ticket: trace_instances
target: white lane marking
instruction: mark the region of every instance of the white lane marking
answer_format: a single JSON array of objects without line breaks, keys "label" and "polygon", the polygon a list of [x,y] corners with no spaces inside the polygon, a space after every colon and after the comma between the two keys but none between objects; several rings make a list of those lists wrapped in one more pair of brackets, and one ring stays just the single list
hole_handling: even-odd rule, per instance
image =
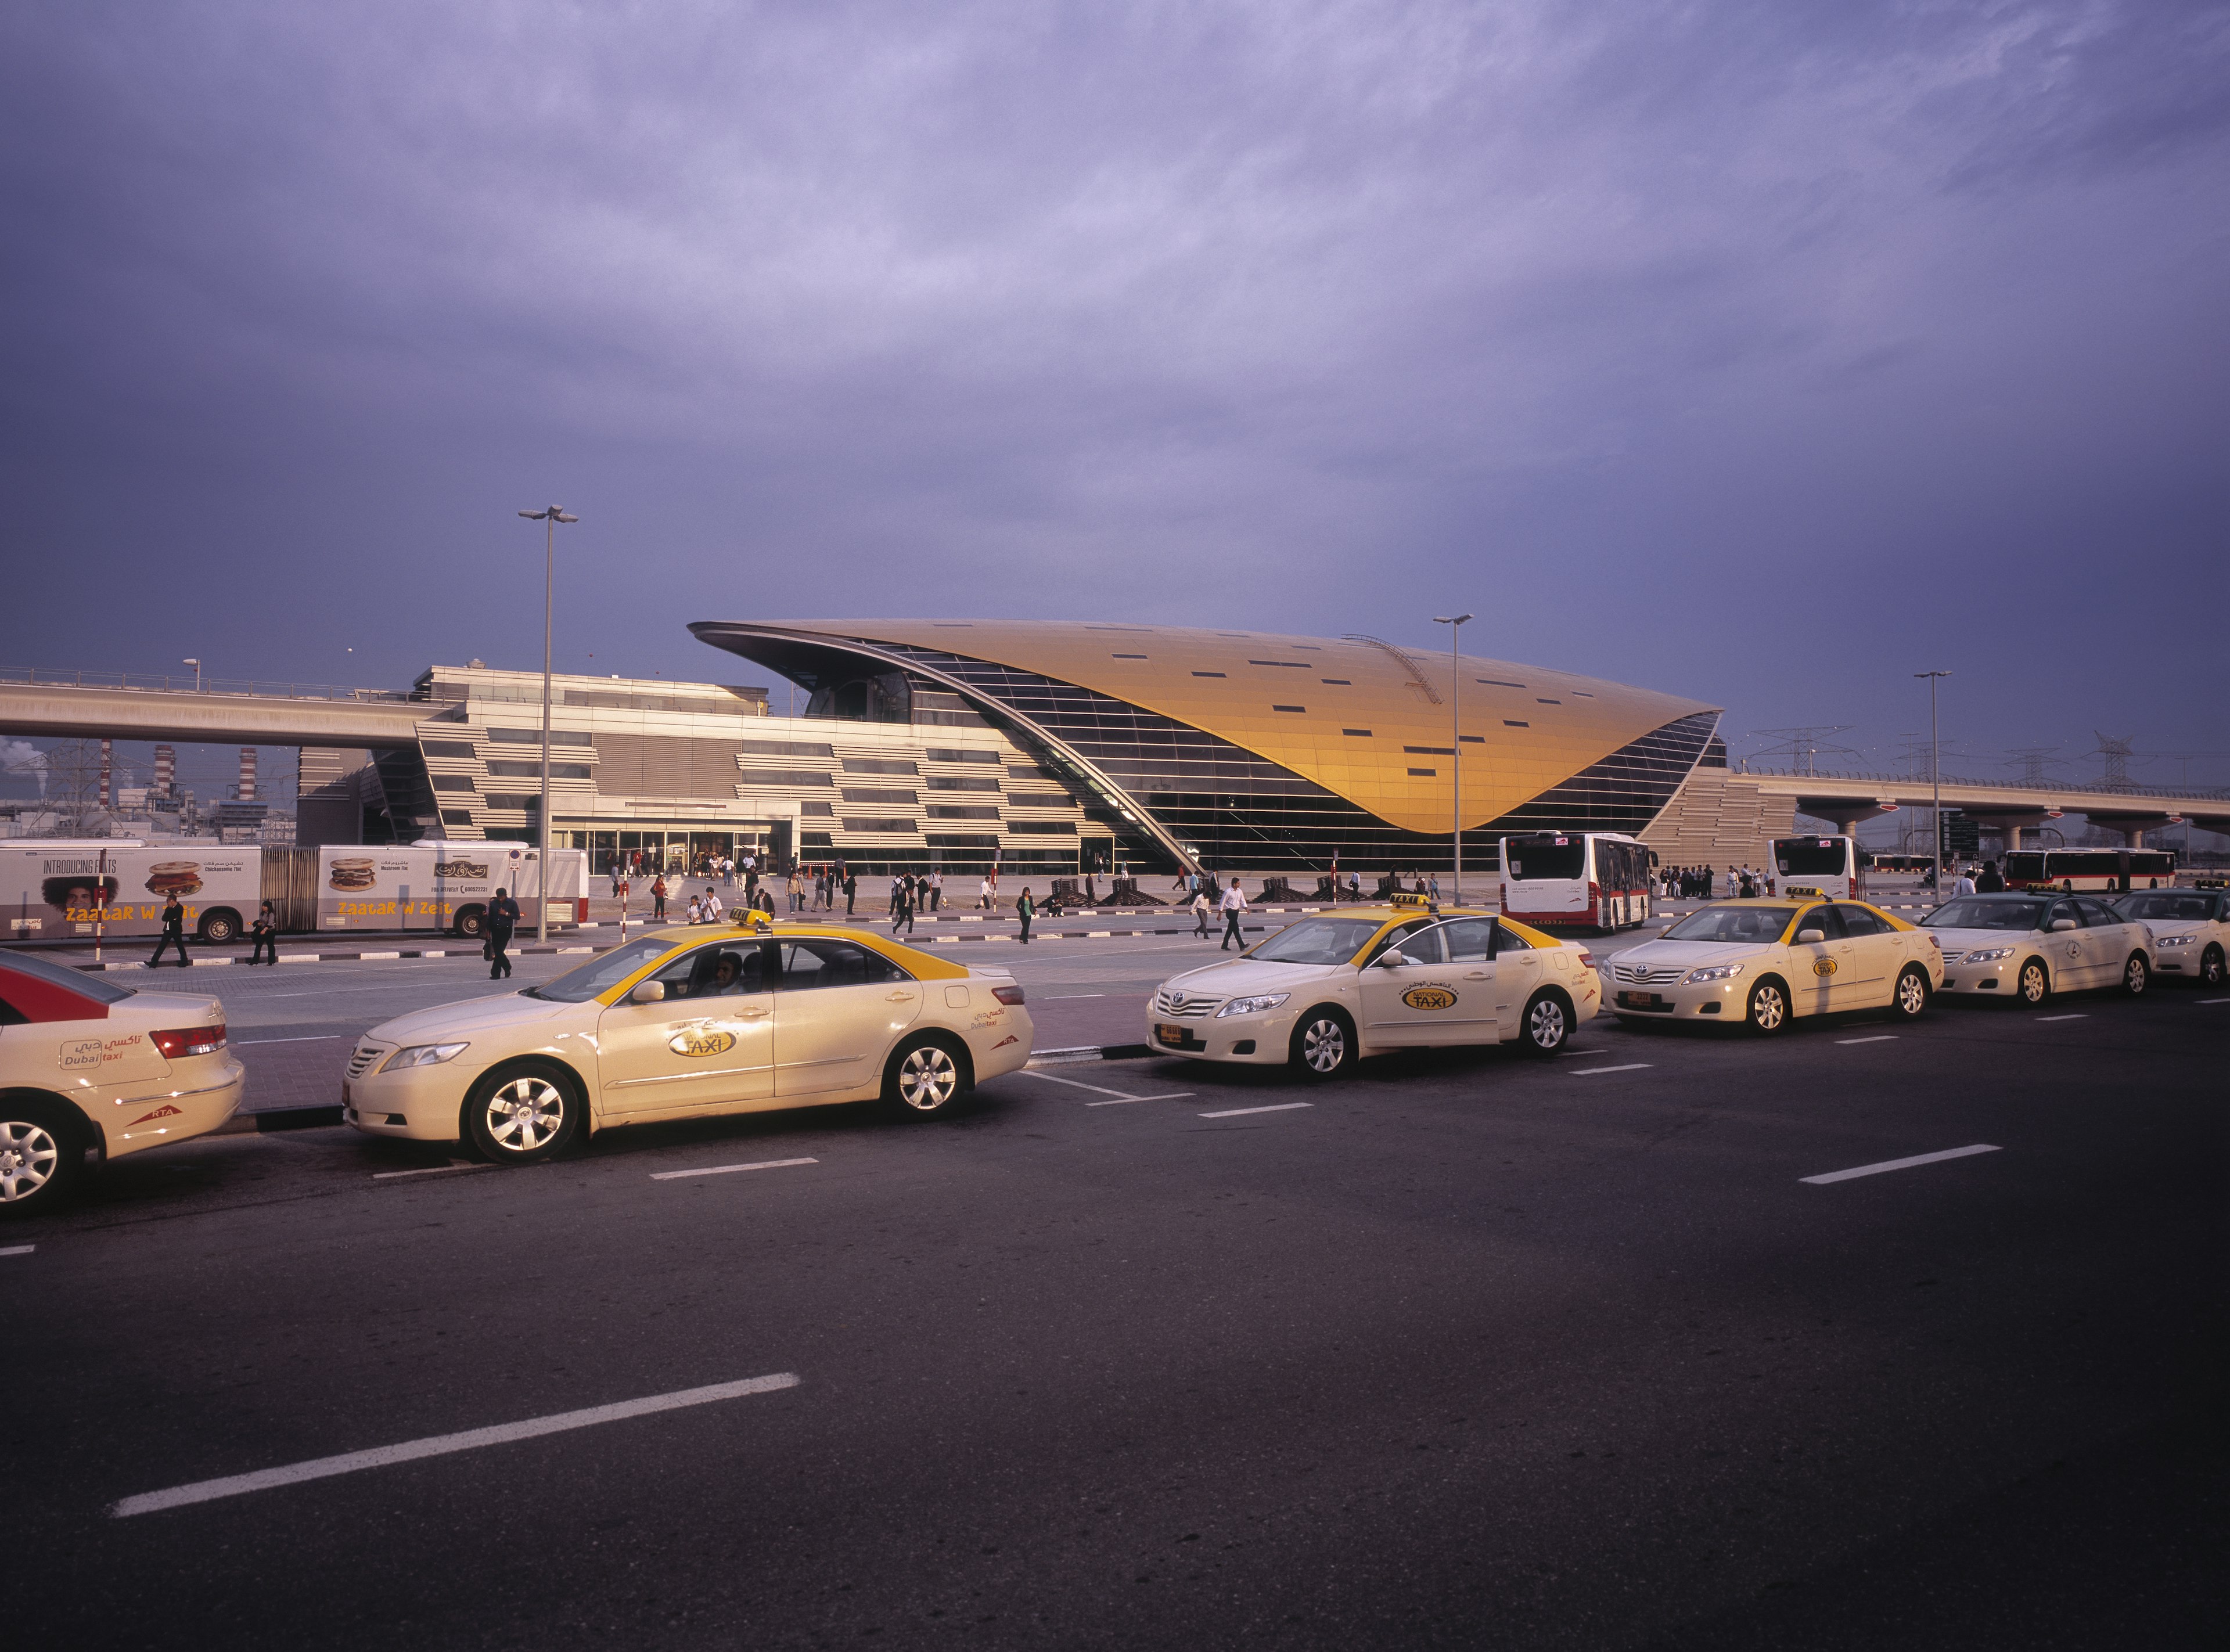
[{"label": "white lane marking", "polygon": [[665,1173],[652,1173],[650,1179],[660,1180],[674,1180],[817,1164],[815,1158],[796,1158],[780,1160],[734,1164]]},{"label": "white lane marking", "polygon": [[2040,1024],[2064,1021],[2087,1018],[2087,1013],[2066,1013],[2056,1015],[2036,1018]]},{"label": "white lane marking", "polygon": [[450,1173],[461,1171],[487,1168],[490,1167],[467,1162],[456,1162],[447,1165],[385,1173],[374,1173],[372,1179],[377,1180],[409,1178],[439,1173]]},{"label": "white lane marking", "polygon": [[1045,995],[1040,1001],[1060,1001],[1072,1000],[1104,998],[1109,994],[1099,993],[1054,995]]},{"label": "white lane marking", "polygon": [[1934,1163],[2001,1150],[1999,1147],[1988,1144],[1976,1144],[1963,1147],[1904,1158],[1799,1179],[1801,1182],[1811,1185],[1826,1185]]},{"label": "white lane marking", "polygon": [[1197,1115],[1205,1118],[1219,1118],[1312,1108],[1313,1104],[1306,1102],[1292,1102],[1280,1104],[1204,1112]]},{"label": "white lane marking", "polygon": [[1060,1077],[1037,1070],[1024,1069],[1022,1075],[1088,1090],[1101,1095],[1128,1100],[1138,1099],[1131,1094]]},{"label": "white lane marking", "polygon": [[1654,1064],[1627,1064],[1601,1068],[1580,1070],[1571,1070],[1573,1076],[1592,1076],[1649,1069]]},{"label": "white lane marking", "polygon": [[31,1254],[36,1250],[35,1244],[0,1248],[0,1257],[10,1257]]},{"label": "white lane marking", "polygon": [[1837,1044],[1842,1045],[1863,1045],[1885,1041],[1895,1041],[1899,1035],[1884,1034],[1853,1038],[1836,1040]]},{"label": "white lane marking", "polygon": [[1599,1049],[1577,1049],[1569,1047],[1556,1053],[1561,1056],[1596,1056],[1606,1052]]},{"label": "white lane marking", "polygon": [[246,1474],[203,1481],[120,1500],[108,1511],[113,1518],[121,1519],[345,1474],[512,1442],[798,1385],[802,1379],[796,1373],[783,1372],[672,1392],[316,1459]]},{"label": "white lane marking", "polygon": [[1158,1095],[1142,1096],[1122,1096],[1116,1099],[1084,1103],[1088,1108],[1094,1108],[1127,1104],[1136,1102],[1146,1102],[1172,1099],[1189,1098],[1196,1094],[1192,1092],[1173,1092]]},{"label": "white lane marking", "polygon": [[358,961],[400,960],[401,955],[400,951],[369,951],[355,955]]},{"label": "white lane marking", "polygon": [[351,1035],[303,1035],[303,1036],[250,1040],[236,1039],[229,1041],[236,1046],[295,1042],[329,1041],[348,1038]]},{"label": "white lane marking", "polygon": [[2218,1005],[2230,1003],[2230,998],[2217,998],[2196,1001],[2201,1006],[2211,1005]]}]

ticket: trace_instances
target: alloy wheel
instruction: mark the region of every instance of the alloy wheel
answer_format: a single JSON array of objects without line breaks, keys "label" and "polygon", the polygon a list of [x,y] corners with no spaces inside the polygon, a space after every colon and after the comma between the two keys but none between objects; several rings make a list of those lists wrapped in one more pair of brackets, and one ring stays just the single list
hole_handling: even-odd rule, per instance
[{"label": "alloy wheel", "polygon": [[2149,986],[2149,972],[2145,961],[2142,955],[2133,954],[2125,965],[2124,983],[2126,993],[2132,997],[2143,993]]},{"label": "alloy wheel", "polygon": [[13,1204],[29,1199],[47,1186],[60,1163],[61,1147],[50,1132],[38,1123],[20,1120],[0,1121],[0,1204]]},{"label": "alloy wheel", "polygon": [[1562,1005],[1553,998],[1544,996],[1535,1002],[1527,1018],[1527,1034],[1535,1048],[1545,1051],[1552,1051],[1564,1045],[1567,1034],[1567,1021]]},{"label": "alloy wheel", "polygon": [[2022,1000],[2031,1006],[2042,1005],[2048,994],[2048,980],[2041,963],[2033,962],[2024,967],[2019,980],[2019,993]]},{"label": "alloy wheel", "polygon": [[1787,1016],[1786,1001],[1777,984],[1769,981],[1759,984],[1753,993],[1751,1002],[1751,1024],[1760,1033],[1771,1033],[1780,1030]]},{"label": "alloy wheel", "polygon": [[958,1090],[959,1071],[950,1053],[941,1046],[926,1044],[910,1051],[899,1066],[897,1088],[900,1101],[908,1108],[919,1112],[933,1112],[946,1104]]},{"label": "alloy wheel", "polygon": [[1304,1032],[1302,1041],[1302,1057],[1308,1068],[1320,1075],[1329,1075],[1337,1070],[1345,1058],[1347,1049],[1345,1029],[1338,1021],[1325,1016],[1311,1024]]},{"label": "alloy wheel", "polygon": [[500,1149],[523,1155],[546,1147],[565,1125],[564,1095],[545,1077],[526,1074],[501,1085],[487,1102],[487,1133]]},{"label": "alloy wheel", "polygon": [[1924,978],[1917,972],[1908,971],[1900,980],[1898,991],[1898,1008],[1907,1016],[1917,1016],[1926,1008],[1927,988]]}]

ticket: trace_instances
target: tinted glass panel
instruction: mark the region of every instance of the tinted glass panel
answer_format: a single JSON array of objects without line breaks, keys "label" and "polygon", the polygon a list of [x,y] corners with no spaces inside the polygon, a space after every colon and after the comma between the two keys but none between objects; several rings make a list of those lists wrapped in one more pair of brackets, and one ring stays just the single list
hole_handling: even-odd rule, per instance
[{"label": "tinted glass panel", "polygon": [[1889,928],[1876,915],[1867,909],[1847,905],[1835,908],[1847,936],[1871,935],[1890,932]]},{"label": "tinted glass panel", "polygon": [[1921,920],[1923,927],[1952,929],[1979,929],[2026,932],[2039,929],[2045,903],[2038,899],[2020,897],[1975,897],[1954,900],[1935,910]]},{"label": "tinted glass panel", "polygon": [[1580,878],[1585,871],[1585,843],[1580,836],[1569,835],[1562,838],[1551,837],[1514,839],[1507,843],[1505,873],[1513,881]]},{"label": "tinted glass panel", "polygon": [[1664,939],[1685,941],[1758,944],[1777,941],[1792,915],[1788,908],[1720,906],[1708,907],[1680,921],[1665,932]]},{"label": "tinted glass panel", "polygon": [[1252,957],[1273,961],[1321,965],[1347,964],[1379,929],[1378,919],[1311,918],[1286,927],[1253,949]]},{"label": "tinted glass panel", "polygon": [[817,938],[784,942],[781,945],[782,967],[777,983],[780,990],[794,991],[830,987],[865,985],[911,979],[889,961],[855,942]]},{"label": "tinted glass panel", "polygon": [[1846,931],[1838,909],[1822,906],[1804,911],[1798,918],[1795,933],[1801,935],[1806,931],[1816,929],[1821,931],[1826,941],[1832,942],[1845,938]]},{"label": "tinted glass panel", "polygon": [[1496,922],[1491,918],[1467,918],[1454,921],[1444,925],[1440,933],[1450,961],[1460,962],[1486,961],[1492,953]]},{"label": "tinted glass panel", "polygon": [[1782,875],[1795,877],[1837,875],[1847,871],[1847,845],[1841,839],[1796,838],[1776,839],[1774,846],[1776,868]]}]

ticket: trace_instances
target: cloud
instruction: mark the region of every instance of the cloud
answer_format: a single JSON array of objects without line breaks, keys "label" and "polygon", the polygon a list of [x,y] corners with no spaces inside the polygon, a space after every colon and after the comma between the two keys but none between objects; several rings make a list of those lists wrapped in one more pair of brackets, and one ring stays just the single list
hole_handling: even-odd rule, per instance
[{"label": "cloud", "polygon": [[10,791],[35,783],[39,794],[44,796],[48,772],[45,755],[25,740],[0,740],[0,777]]}]

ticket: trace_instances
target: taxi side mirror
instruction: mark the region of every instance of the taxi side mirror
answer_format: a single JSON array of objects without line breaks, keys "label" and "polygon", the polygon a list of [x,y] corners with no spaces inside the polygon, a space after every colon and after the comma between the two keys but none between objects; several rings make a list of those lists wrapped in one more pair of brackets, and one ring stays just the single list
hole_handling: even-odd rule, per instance
[{"label": "taxi side mirror", "polygon": [[1795,939],[1798,943],[1803,944],[1823,943],[1826,940],[1824,930],[1814,928],[1807,928],[1797,932]]},{"label": "taxi side mirror", "polygon": [[1389,968],[1407,966],[1410,961],[1397,949],[1389,948],[1376,961],[1376,967]]},{"label": "taxi side mirror", "polygon": [[667,995],[665,982],[654,980],[641,983],[629,995],[630,1002],[643,1004],[663,1002]]},{"label": "taxi side mirror", "polygon": [[2072,931],[2079,927],[2074,919],[2063,917],[2053,921],[2050,926],[2051,932],[2055,933]]}]

